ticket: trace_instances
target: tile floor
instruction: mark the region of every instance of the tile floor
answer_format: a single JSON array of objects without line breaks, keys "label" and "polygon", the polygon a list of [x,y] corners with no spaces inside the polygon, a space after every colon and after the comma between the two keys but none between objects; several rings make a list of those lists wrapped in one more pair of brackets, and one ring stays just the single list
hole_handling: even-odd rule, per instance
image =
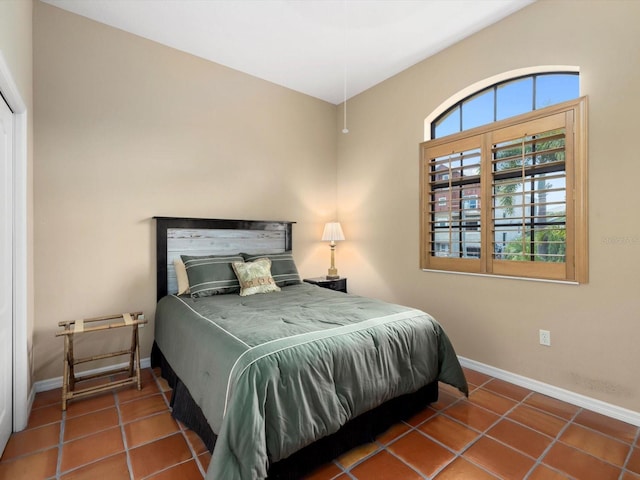
[{"label": "tile floor", "polygon": [[[372,442],[350,451],[309,475],[306,480],[432,479],[441,480],[527,479],[532,480],[576,479],[581,480],[640,480],[640,451],[639,428],[539,394],[471,370],[465,370],[472,390],[468,400],[449,387],[441,386],[439,401],[405,422],[398,423]],[[60,389],[37,394],[27,429],[12,435],[0,461],[0,479],[20,480],[121,479],[185,480],[202,479],[211,456],[198,436],[171,418],[168,403],[171,391],[156,371],[147,368],[143,373],[144,387],[141,392],[130,388],[71,402],[66,413],[60,411]]]}]

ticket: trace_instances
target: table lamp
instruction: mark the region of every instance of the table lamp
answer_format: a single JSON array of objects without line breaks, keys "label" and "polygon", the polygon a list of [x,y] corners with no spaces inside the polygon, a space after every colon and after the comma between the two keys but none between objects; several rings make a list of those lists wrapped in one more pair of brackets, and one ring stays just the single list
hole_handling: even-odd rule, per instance
[{"label": "table lamp", "polygon": [[331,257],[331,263],[326,279],[331,280],[340,278],[337,270],[335,267],[335,242],[345,240],[345,238],[341,226],[339,222],[330,222],[325,224],[324,231],[323,230],[322,241],[330,241]]}]

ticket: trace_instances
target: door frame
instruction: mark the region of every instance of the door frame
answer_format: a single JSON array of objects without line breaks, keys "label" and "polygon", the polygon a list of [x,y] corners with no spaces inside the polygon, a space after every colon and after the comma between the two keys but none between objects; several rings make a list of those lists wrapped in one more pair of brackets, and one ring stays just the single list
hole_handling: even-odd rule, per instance
[{"label": "door frame", "polygon": [[33,397],[30,393],[30,374],[28,350],[28,238],[27,221],[28,207],[27,203],[28,189],[28,136],[27,108],[14,81],[10,70],[0,50],[0,91],[13,113],[14,123],[13,168],[13,259],[14,263],[13,276],[13,407],[13,431],[20,431],[26,427]]}]

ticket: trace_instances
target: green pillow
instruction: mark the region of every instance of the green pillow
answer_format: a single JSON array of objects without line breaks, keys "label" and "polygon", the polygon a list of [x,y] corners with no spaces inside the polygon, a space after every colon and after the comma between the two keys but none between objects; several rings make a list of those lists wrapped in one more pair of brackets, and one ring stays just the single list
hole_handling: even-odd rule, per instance
[{"label": "green pillow", "polygon": [[241,254],[246,262],[253,261],[259,258],[267,258],[271,260],[271,274],[278,286],[280,287],[302,283],[295,262],[291,253],[289,251],[284,253],[260,254],[255,255],[251,254],[241,253]]},{"label": "green pillow", "polygon": [[271,261],[267,258],[260,258],[252,262],[233,262],[232,266],[240,283],[240,296],[247,296],[259,293],[266,293],[280,291],[280,289],[276,284],[271,274]]},{"label": "green pillow", "polygon": [[232,262],[243,262],[243,258],[239,255],[223,255],[193,256],[181,255],[182,260],[186,268],[191,296],[195,298],[219,294],[238,293],[240,289],[240,285],[232,266]]}]

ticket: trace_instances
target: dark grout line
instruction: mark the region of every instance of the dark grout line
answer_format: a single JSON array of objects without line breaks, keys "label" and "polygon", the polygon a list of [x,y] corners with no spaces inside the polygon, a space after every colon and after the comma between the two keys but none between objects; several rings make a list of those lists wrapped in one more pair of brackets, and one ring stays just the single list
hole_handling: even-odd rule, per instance
[{"label": "dark grout line", "polygon": [[630,446],[630,448],[622,467],[622,471],[619,477],[619,480],[623,479],[625,475],[625,472],[633,472],[627,469],[628,465],[633,454],[635,450],[637,444],[640,438],[640,428],[638,428],[635,437]]},{"label": "dark grout line", "polygon": [[[194,447],[191,443],[186,433],[185,429],[182,428],[180,424],[178,424],[178,431],[182,436],[188,447],[192,455],[192,460],[194,460],[197,467],[204,479],[206,472]],[[166,406],[169,413],[173,412],[172,411],[169,401],[163,390],[159,380],[154,371],[150,369],[152,377],[161,394]],[[191,460],[186,460],[183,464]],[[167,469],[172,468],[176,465],[167,468]]]},{"label": "dark grout line", "polygon": [[56,470],[56,479],[59,479],[61,474],[61,470],[63,450],[64,439],[65,429],[66,415],[66,411],[63,411],[61,417],[59,438],[58,451]]},{"label": "dark grout line", "polygon": [[130,480],[134,480],[134,475],[133,468],[130,455],[130,450],[128,446],[124,424],[120,408],[120,401],[118,395],[114,391],[115,401],[115,407],[117,412],[119,425],[123,443],[124,450],[126,458],[127,467],[129,472]]},{"label": "dark grout line", "polygon": [[[530,470],[525,476],[523,480],[528,479],[533,472],[539,465],[543,464],[542,461],[552,448],[556,444],[560,441],[560,439],[564,432],[568,429],[572,422],[578,415],[582,410],[580,407],[574,414],[570,420],[567,420],[565,424],[556,435],[545,449],[538,457]],[[551,469],[557,471],[556,469],[545,464],[546,467]]]},{"label": "dark grout line", "polygon": [[[544,408],[545,404],[533,405],[528,403],[537,392],[525,389],[528,393],[519,400],[506,394],[492,390],[491,383],[496,378],[490,377],[478,385],[474,384],[470,393],[482,391],[508,400],[514,404],[501,414],[445,389],[440,391],[441,395],[445,400],[438,409],[426,405],[434,414],[412,426],[408,421],[400,422],[408,429],[391,439],[383,442],[375,438],[371,443],[375,446],[374,450],[348,467],[341,465],[337,458],[331,461],[340,470],[333,478],[344,476],[355,480],[352,470],[384,451],[389,454],[426,480],[435,478],[459,458],[463,458],[471,464],[494,477],[499,475],[463,456],[474,445],[483,438],[489,438],[533,460],[533,464],[522,479],[528,480],[541,465],[569,479],[568,475],[542,462],[553,446],[560,443],[568,446],[620,470],[619,480],[623,479],[626,473],[635,478],[636,473],[628,469],[630,462],[640,440],[640,428],[636,427],[634,439],[630,443],[623,439],[577,422],[579,415],[588,410],[579,407],[567,418]],[[150,367],[150,375],[146,381],[155,383],[157,391],[122,401],[117,393],[124,389],[113,390],[114,405],[87,412],[68,418],[67,412],[62,412],[60,420],[32,427],[28,430],[40,428],[60,422],[58,444],[32,451],[0,463],[10,462],[26,456],[53,448],[57,448],[57,454],[55,475],[47,480],[59,480],[66,474],[121,453],[120,452],[97,459],[86,465],[80,465],[62,473],[63,448],[65,444],[83,438],[83,435],[65,442],[66,421],[112,408],[116,409],[130,480],[134,479],[130,451],[142,445],[130,449],[126,436],[125,425],[171,411],[168,398],[163,389],[160,378]],[[387,448],[414,431],[438,445],[454,456],[441,466],[429,477]],[[561,437],[572,424],[606,438],[630,446],[622,467],[572,445],[562,442]],[[487,433],[498,424],[506,420],[537,433],[551,440],[539,456],[535,458],[511,445],[493,437]],[[448,446],[419,428],[439,417],[445,418],[474,432],[477,436],[458,450]],[[522,405],[564,423],[554,437],[507,416]],[[449,415],[448,410],[466,402],[477,408],[497,416],[497,419],[486,428],[481,430]],[[146,399],[156,394],[161,394],[166,409],[131,419],[125,424],[122,417],[121,407],[129,403]],[[179,433],[188,446],[191,458],[167,467],[151,475],[155,475],[195,459],[197,468],[202,476],[206,476],[206,471],[194,444],[189,440],[186,427],[178,425],[178,431],[147,441],[144,445]],[[56,405],[56,402],[40,406],[35,411]],[[86,435],[94,435],[97,431]]]}]

